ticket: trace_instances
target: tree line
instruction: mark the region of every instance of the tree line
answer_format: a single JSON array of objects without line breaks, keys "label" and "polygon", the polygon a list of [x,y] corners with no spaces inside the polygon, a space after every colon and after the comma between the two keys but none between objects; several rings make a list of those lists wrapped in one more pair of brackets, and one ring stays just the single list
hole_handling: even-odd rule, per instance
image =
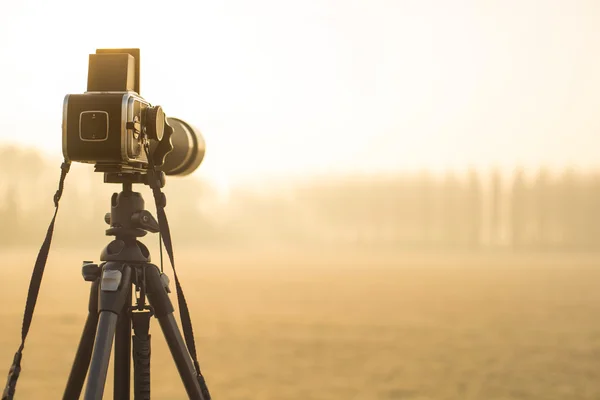
[{"label": "tree line", "polygon": [[576,171],[571,169],[552,174],[546,168],[528,176],[523,169],[516,169],[512,174],[503,174],[498,171],[484,173],[473,170],[463,174],[448,173],[442,176],[427,173],[390,175],[385,177],[368,177],[350,179],[340,182],[322,182],[319,187],[306,186],[302,202],[310,204],[320,221],[327,221],[332,238],[348,240],[358,244],[385,244],[393,247],[479,249],[545,250],[571,250],[600,251],[600,173],[596,171]]},{"label": "tree line", "polygon": [[[498,171],[436,174],[425,172],[318,178],[288,183],[285,188],[276,184],[257,190],[237,188],[224,201],[206,181],[192,178],[170,178],[165,189],[168,199],[167,211],[176,245],[181,246],[264,245],[307,246],[316,245],[382,246],[401,249],[458,249],[465,250],[506,249],[521,251],[596,251],[600,250],[600,172],[568,169],[557,173],[542,169],[533,174],[517,169],[506,175]],[[3,227],[0,231],[0,247],[40,245],[53,211],[52,198],[58,182],[60,161],[46,159],[34,151],[15,147],[0,148],[0,219]],[[110,211],[110,194],[121,189],[118,185],[102,183],[102,174],[94,173],[93,166],[74,164],[69,174],[56,228],[55,246],[95,246],[100,249],[106,244],[104,214]],[[147,210],[154,211],[152,192],[142,186],[136,186],[144,195]]]}]

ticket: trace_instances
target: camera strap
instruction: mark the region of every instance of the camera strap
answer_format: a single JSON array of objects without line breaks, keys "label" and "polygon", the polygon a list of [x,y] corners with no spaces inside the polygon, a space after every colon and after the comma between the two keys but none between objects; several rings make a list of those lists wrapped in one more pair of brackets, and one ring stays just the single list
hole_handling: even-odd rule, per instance
[{"label": "camera strap", "polygon": [[196,350],[195,341],[189,309],[179,280],[175,268],[174,255],[169,225],[165,212],[166,202],[166,196],[161,190],[160,180],[147,145],[145,148],[150,167],[148,183],[152,190],[156,205],[158,222],[161,236],[172,267],[175,281],[177,297],[180,315],[185,342],[195,367],[199,384],[201,388],[204,400],[210,400],[211,398],[205,379],[201,372]]},{"label": "camera strap", "polygon": [[61,174],[59,182],[59,186],[54,196],[55,211],[44,240],[37,257],[30,282],[22,326],[21,338],[22,340],[18,350],[14,357],[13,363],[9,371],[7,383],[2,395],[2,400],[12,400],[16,390],[16,386],[21,370],[20,365],[27,335],[31,325],[34,311],[37,300],[42,279],[48,256],[53,234],[55,222],[58,212],[59,202],[63,192],[65,178],[70,168],[70,162],[64,161],[61,166]]}]

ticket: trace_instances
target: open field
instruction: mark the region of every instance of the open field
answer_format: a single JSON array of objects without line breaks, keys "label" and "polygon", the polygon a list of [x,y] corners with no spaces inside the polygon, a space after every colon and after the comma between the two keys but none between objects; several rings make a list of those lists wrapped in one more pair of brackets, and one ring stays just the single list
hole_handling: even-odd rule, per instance
[{"label": "open field", "polygon": [[[366,399],[438,400],[579,399],[599,399],[600,393],[600,260],[592,257],[544,256],[389,256],[318,254],[251,253],[237,254],[198,253],[193,257],[180,251],[177,255],[178,269],[191,307],[201,365],[215,399]],[[52,250],[24,360],[24,369],[18,388],[17,399],[59,399],[61,395],[85,317],[88,286],[80,277],[79,262],[98,252],[75,254]],[[7,371],[17,346],[26,290],[36,251],[2,254],[0,356],[0,371]],[[186,397],[157,325],[153,323],[153,399],[182,399]]]}]

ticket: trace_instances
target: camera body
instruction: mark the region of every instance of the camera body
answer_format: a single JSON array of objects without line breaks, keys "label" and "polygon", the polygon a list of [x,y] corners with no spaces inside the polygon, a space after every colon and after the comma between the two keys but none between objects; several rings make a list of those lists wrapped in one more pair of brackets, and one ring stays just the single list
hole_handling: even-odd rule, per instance
[{"label": "camera body", "polygon": [[63,111],[63,153],[67,160],[95,164],[99,167],[103,166],[107,168],[127,165],[134,169],[141,168],[148,164],[148,159],[144,150],[145,136],[144,129],[147,125],[146,112],[151,105],[134,91],[125,92],[87,92],[83,94],[70,94],[65,97]]},{"label": "camera body", "polygon": [[139,49],[99,49],[96,53],[89,56],[88,82],[86,93],[81,94],[67,94],[64,100],[62,129],[63,139],[63,154],[66,160],[94,164],[97,172],[115,173],[147,171],[151,160],[155,167],[161,167],[167,154],[173,150],[171,136],[173,132],[160,106],[153,106],[139,95]]}]

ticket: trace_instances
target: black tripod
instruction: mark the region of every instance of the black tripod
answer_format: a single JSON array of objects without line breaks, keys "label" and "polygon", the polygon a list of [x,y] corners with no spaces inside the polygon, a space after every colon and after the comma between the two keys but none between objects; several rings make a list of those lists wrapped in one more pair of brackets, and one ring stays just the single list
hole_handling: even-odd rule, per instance
[{"label": "black tripod", "polygon": [[[132,182],[125,182],[122,192],[113,194],[111,201],[111,213],[106,215],[106,222],[110,224],[107,235],[116,237],[102,252],[100,265],[84,261],[82,272],[85,280],[92,282],[89,303],[89,312],[64,394],[63,400],[79,399],[87,375],[85,400],[102,400],[114,338],[114,399],[130,400],[131,359],[133,358],[135,400],[150,399],[150,357],[151,351],[149,329],[150,317],[155,316],[158,320],[185,388],[190,399],[209,400],[198,366],[194,364],[173,315],[174,309],[168,295],[170,291],[168,279],[156,266],[150,263],[149,249],[136,239],[150,232],[160,232],[159,225],[150,212],[144,210],[144,201],[140,193],[132,192]],[[132,306],[132,297],[137,301]],[[133,350],[132,345],[132,326],[133,330]]]}]

